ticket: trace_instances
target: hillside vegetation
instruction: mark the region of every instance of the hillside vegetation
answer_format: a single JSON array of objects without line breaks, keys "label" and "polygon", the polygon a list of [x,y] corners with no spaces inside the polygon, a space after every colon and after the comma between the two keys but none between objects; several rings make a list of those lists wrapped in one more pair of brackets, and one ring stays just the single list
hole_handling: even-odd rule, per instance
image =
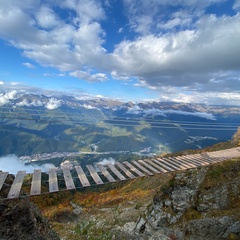
[{"label": "hillside vegetation", "polygon": [[[155,236],[158,239],[207,239],[211,240],[228,239],[240,239],[240,197],[240,158],[238,158],[209,166],[173,173],[145,177],[133,180],[84,189],[76,192],[63,192],[35,197],[30,200],[39,206],[43,213],[51,222],[54,230],[58,233],[61,238],[70,240],[81,239],[150,239]],[[234,134],[233,141],[219,144],[207,149],[208,151],[236,146]]]},{"label": "hillside vegetation", "polygon": [[133,103],[127,103],[101,99],[90,100],[79,100],[73,97],[62,96],[57,99],[60,104],[56,109],[48,109],[41,105],[37,106],[36,102],[42,102],[46,103],[52,99],[44,95],[28,94],[21,94],[6,105],[0,107],[1,114],[0,119],[0,156],[8,154],[25,155],[30,155],[38,153],[87,151],[92,151],[91,146],[93,143],[99,152],[112,151],[125,151],[138,152],[146,148],[150,148],[152,153],[174,152],[186,149],[193,149],[204,148],[219,142],[228,140],[234,132],[239,121],[239,107],[229,106],[214,106],[187,104],[159,102]]}]

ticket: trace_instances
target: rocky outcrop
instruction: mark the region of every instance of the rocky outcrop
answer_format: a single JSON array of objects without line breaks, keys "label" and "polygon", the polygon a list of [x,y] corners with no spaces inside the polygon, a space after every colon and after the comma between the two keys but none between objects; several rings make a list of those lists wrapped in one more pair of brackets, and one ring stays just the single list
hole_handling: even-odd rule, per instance
[{"label": "rocky outcrop", "polygon": [[190,240],[198,240],[202,239],[209,240],[240,239],[240,165],[239,161],[232,161],[211,166],[193,169],[182,172],[176,173],[168,184],[154,198],[153,202],[139,219],[135,225],[134,229],[129,229],[132,236],[138,236],[138,239],[167,239]]},{"label": "rocky outcrop", "polygon": [[208,218],[190,221],[185,225],[183,229],[184,233],[184,239],[195,240],[210,239],[214,240],[214,239],[218,240],[219,239],[240,239],[240,221],[233,217],[225,216],[224,217],[212,218]]},{"label": "rocky outcrop", "polygon": [[38,240],[59,240],[59,238],[50,228],[49,223],[46,219],[42,217],[37,207],[30,202],[27,198],[22,199],[12,200],[0,200],[0,239],[3,240],[33,240],[31,239]]}]

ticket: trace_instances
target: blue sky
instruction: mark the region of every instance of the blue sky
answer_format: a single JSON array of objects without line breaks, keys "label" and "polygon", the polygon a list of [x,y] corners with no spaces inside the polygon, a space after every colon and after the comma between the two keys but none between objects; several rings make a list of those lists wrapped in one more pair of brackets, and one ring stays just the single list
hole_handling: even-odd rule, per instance
[{"label": "blue sky", "polygon": [[154,100],[161,101],[194,102],[212,104],[229,104],[240,105],[240,0],[114,0],[67,0],[63,1],[51,0],[0,0],[0,90],[55,91],[93,96],[99,96],[127,101],[141,101]]}]

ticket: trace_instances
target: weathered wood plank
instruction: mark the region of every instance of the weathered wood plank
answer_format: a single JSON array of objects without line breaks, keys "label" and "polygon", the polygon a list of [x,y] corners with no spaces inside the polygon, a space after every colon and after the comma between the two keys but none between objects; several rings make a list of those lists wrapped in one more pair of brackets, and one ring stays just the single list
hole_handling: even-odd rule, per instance
[{"label": "weathered wood plank", "polygon": [[207,153],[202,153],[201,156],[203,160],[208,162],[212,164],[212,163],[219,162],[219,159],[213,157]]},{"label": "weathered wood plank", "polygon": [[97,164],[97,166],[103,174],[108,180],[110,182],[115,182],[116,181],[112,176],[107,170],[104,166],[99,164],[98,166]]},{"label": "weathered wood plank", "polygon": [[134,172],[141,177],[145,176],[145,174],[144,174],[134,167],[133,165],[126,161],[122,162],[128,167],[129,167],[130,170]]},{"label": "weathered wood plank", "polygon": [[156,159],[154,159],[153,162],[159,165],[168,171],[175,171],[175,169],[171,167],[168,166],[162,159],[158,158]]},{"label": "weathered wood plank", "polygon": [[133,160],[134,161],[131,161],[135,166],[144,172],[149,175],[153,175],[154,174],[147,169],[137,162]]},{"label": "weathered wood plank", "polygon": [[150,164],[155,168],[159,170],[161,171],[159,172],[165,173],[169,172],[168,171],[160,166],[161,165],[156,164],[153,160],[149,160],[148,163]]},{"label": "weathered wood plank", "polygon": [[220,162],[226,159],[225,158],[225,157],[221,155],[215,151],[213,152],[209,152],[204,154],[205,157],[209,157],[210,159],[210,161],[215,162]]},{"label": "weathered wood plank", "polygon": [[40,195],[41,193],[41,169],[35,169],[33,173],[31,186],[30,195]]},{"label": "weathered wood plank", "polygon": [[66,186],[67,189],[69,190],[74,189],[76,188],[69,168],[63,167],[63,173]]},{"label": "weathered wood plank", "polygon": [[0,172],[0,191],[4,183],[6,178],[7,178],[8,172]]},{"label": "weathered wood plank", "polygon": [[183,167],[182,167],[168,159],[169,158],[161,158],[163,159],[158,159],[161,163],[167,165],[171,170],[172,168],[172,171],[187,169]]},{"label": "weathered wood plank", "polygon": [[239,151],[235,148],[231,149],[228,149],[230,150],[226,153],[226,157],[227,156],[231,158],[235,158],[240,156]]},{"label": "weathered wood plank", "polygon": [[179,164],[184,167],[189,168],[194,168],[197,166],[192,163],[188,162],[183,159],[177,159],[176,157],[172,157],[174,158],[171,158],[171,160],[177,162],[175,163]]},{"label": "weathered wood plank", "polygon": [[206,159],[202,154],[196,154],[192,155],[188,155],[190,156],[187,158],[194,159],[196,161],[201,162],[203,164],[208,165],[212,163],[209,159],[210,158]]},{"label": "weathered wood plank", "polygon": [[113,164],[108,164],[108,166],[115,175],[121,180],[126,180],[126,178],[117,170]]},{"label": "weathered wood plank", "polygon": [[202,166],[205,164],[198,162],[200,161],[190,160],[191,159],[184,157],[186,156],[179,156],[174,158],[178,159],[176,160],[181,160],[186,162],[187,163],[194,164],[196,168],[198,166]]},{"label": "weathered wood plank", "polygon": [[55,192],[59,191],[57,176],[57,174],[56,169],[50,169],[49,172],[49,192],[52,193],[50,192]]},{"label": "weathered wood plank", "polygon": [[99,184],[103,184],[103,183],[102,179],[101,179],[92,165],[86,165],[87,169],[88,169],[90,174],[95,182],[95,183],[99,185]]},{"label": "weathered wood plank", "polygon": [[125,176],[127,176],[132,179],[136,178],[136,176],[135,176],[127,169],[120,163],[118,162],[116,162],[116,164],[119,168],[120,169],[127,175]]},{"label": "weathered wood plank", "polygon": [[170,160],[167,158],[163,158],[159,161],[163,161],[161,162],[167,165],[175,170],[184,170],[187,168],[180,166],[174,162]]},{"label": "weathered wood plank", "polygon": [[75,166],[76,172],[77,170],[78,177],[83,187],[91,186],[90,185],[90,184],[81,166]]},{"label": "weathered wood plank", "polygon": [[145,166],[149,169],[155,173],[159,174],[161,172],[155,168],[154,169],[151,165],[147,164],[150,162],[148,161],[138,160],[139,163]]},{"label": "weathered wood plank", "polygon": [[210,162],[206,160],[199,154],[195,154],[191,155],[186,155],[184,156],[185,158],[191,160],[189,161],[194,161],[198,162],[203,165],[209,165],[210,163]]},{"label": "weathered wood plank", "polygon": [[8,194],[8,197],[6,197],[10,199],[14,198],[18,198],[20,193],[21,188],[23,183],[24,178],[26,174],[26,171],[18,171],[13,183],[10,190]]}]

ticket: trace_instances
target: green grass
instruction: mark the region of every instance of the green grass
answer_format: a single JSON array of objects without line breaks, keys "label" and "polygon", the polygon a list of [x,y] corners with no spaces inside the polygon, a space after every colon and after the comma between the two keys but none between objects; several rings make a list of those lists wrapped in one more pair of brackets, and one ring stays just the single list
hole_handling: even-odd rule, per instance
[{"label": "green grass", "polygon": [[97,221],[95,220],[91,220],[87,221],[82,221],[78,224],[77,225],[74,230],[76,235],[80,236],[79,237],[79,239],[98,240],[111,240],[113,236],[110,232],[110,229],[103,227],[97,227]]}]

